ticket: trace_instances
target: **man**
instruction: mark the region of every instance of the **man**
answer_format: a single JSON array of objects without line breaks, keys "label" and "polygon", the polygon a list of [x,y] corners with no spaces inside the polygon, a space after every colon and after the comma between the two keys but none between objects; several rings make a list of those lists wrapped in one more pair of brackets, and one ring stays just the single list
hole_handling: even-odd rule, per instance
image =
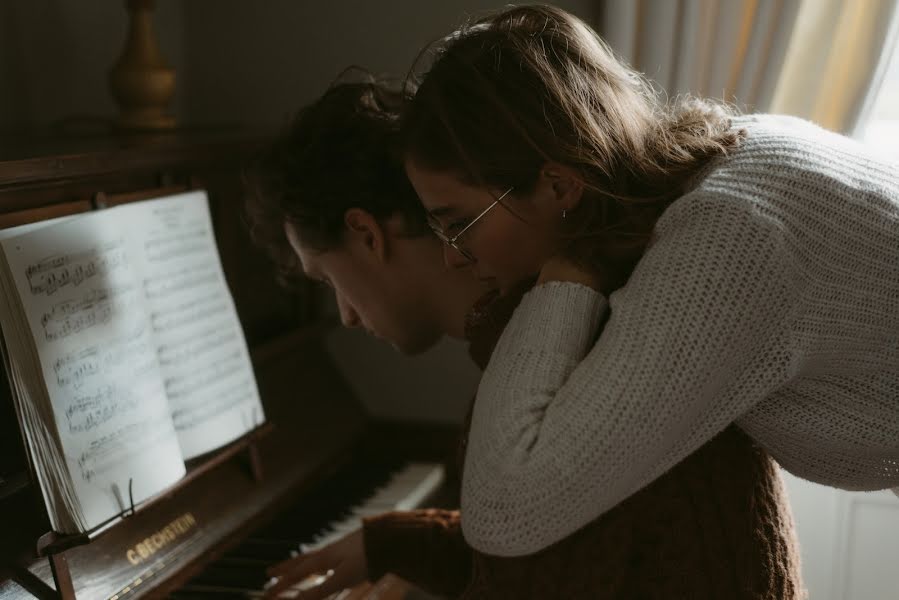
[{"label": "man", "polygon": [[[426,215],[404,173],[399,155],[398,109],[403,99],[399,91],[371,77],[361,82],[336,83],[314,103],[301,110],[289,128],[257,161],[249,172],[248,216],[254,240],[268,251],[286,282],[299,275],[331,287],[344,327],[360,327],[404,353],[415,354],[432,347],[443,335],[465,338],[466,315],[488,288],[462,269],[445,269],[443,244],[429,229]],[[368,575],[365,547],[381,556],[377,564],[409,538],[410,524],[426,529],[451,527],[444,545],[429,538],[441,573],[408,577],[436,592],[454,592],[435,580],[455,570],[449,564],[457,564],[455,579],[467,579],[469,549],[463,544],[456,511],[395,513],[367,523],[368,541],[360,531],[316,552],[326,571],[340,560],[343,567],[311,593],[323,598],[332,592],[362,582]],[[305,557],[276,566],[272,574],[283,576],[280,585],[270,588],[270,596],[297,580],[295,566],[308,573],[313,566]],[[430,561],[419,555],[415,561],[425,564]],[[402,526],[389,520],[403,519]],[[426,537],[423,531],[412,535]]]}]

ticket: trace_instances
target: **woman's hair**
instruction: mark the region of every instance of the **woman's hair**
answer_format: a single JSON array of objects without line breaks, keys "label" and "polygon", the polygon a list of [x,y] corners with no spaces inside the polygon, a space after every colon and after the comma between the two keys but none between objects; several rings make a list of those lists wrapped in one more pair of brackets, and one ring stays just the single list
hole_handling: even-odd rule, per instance
[{"label": "woman's hair", "polygon": [[599,269],[611,290],[623,285],[645,248],[657,219],[669,204],[685,191],[690,178],[711,159],[739,143],[741,133],[731,129],[729,108],[709,101],[686,98],[669,105],[662,101],[646,79],[619,61],[606,44],[584,22],[560,9],[548,6],[528,6],[508,9],[466,25],[422,53],[433,60],[403,118],[404,155],[424,168],[451,172],[470,183],[527,193],[532,192],[542,167],[549,160],[576,169],[585,184],[581,204],[565,218],[568,257]]},{"label": "woman's hair", "polygon": [[[356,68],[344,72],[319,99],[299,111],[287,129],[282,133],[253,160],[244,174],[247,192],[246,215],[253,240],[265,249],[278,267],[283,282],[298,274],[298,260],[290,246],[284,230],[285,223],[292,223],[304,246],[321,250],[333,249],[342,242],[345,231],[344,216],[348,209],[361,208],[380,220],[397,215],[402,216],[403,234],[419,235],[429,231],[423,209],[403,170],[399,141],[399,110],[403,102],[401,87]],[[361,81],[349,81],[350,76]]]}]

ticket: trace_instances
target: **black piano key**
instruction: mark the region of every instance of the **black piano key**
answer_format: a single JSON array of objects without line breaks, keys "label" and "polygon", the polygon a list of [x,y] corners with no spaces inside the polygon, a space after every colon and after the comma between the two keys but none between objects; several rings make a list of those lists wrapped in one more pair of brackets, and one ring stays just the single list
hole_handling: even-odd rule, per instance
[{"label": "black piano key", "polygon": [[358,490],[343,490],[338,494],[332,494],[321,501],[317,505],[305,502],[301,505],[293,508],[253,534],[253,537],[278,540],[289,539],[299,542],[307,542],[322,531],[323,527],[330,523],[342,521],[352,517],[351,508],[362,503],[381,484],[389,478],[389,472],[379,477],[377,482],[365,482],[370,484]]},{"label": "black piano key", "polygon": [[268,561],[270,565],[290,557],[291,551],[298,551],[300,541],[288,540],[271,540],[255,538],[251,538],[246,540],[237,547],[226,553],[224,558],[235,559],[252,559]]},{"label": "black piano key", "polygon": [[212,599],[229,600],[245,600],[255,596],[243,591],[228,591],[218,588],[208,589],[200,588],[198,589],[189,586],[167,596],[171,600],[208,600]]},{"label": "black piano key", "polygon": [[250,590],[235,588],[229,588],[225,586],[206,585],[194,584],[190,583],[167,597],[171,599],[196,600],[205,599],[238,600],[246,600],[249,598],[261,598],[263,591],[254,589]]},{"label": "black piano key", "polygon": [[250,567],[234,565],[227,565],[216,563],[206,569],[191,581],[192,584],[218,586],[246,590],[261,590],[269,578],[265,571],[265,566]]}]

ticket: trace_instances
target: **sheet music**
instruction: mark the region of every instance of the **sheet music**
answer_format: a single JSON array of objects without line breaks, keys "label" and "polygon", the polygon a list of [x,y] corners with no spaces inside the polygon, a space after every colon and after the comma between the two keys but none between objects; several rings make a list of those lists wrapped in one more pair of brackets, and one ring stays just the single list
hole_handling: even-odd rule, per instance
[{"label": "sheet music", "polygon": [[[34,423],[40,419],[32,398],[28,394],[20,367],[22,349],[17,341],[8,338],[17,335],[21,329],[12,318],[13,311],[11,306],[18,305],[16,300],[17,292],[13,289],[15,285],[4,262],[0,261],[0,271],[6,274],[8,285],[0,277],[0,319],[3,323],[3,338],[0,342],[7,379],[13,389],[13,402],[17,416],[21,423]],[[59,486],[59,479],[50,482],[49,469],[37,467],[37,464],[47,465],[53,462],[52,456],[61,458],[61,452],[52,449],[43,448],[43,453],[37,449],[42,447],[43,436],[28,426],[23,426],[22,431],[29,460],[35,465],[33,472],[45,497],[52,526],[59,531],[73,528],[71,523],[62,522],[57,516],[62,512],[72,512],[70,508],[64,508],[61,495],[51,493],[47,491]],[[75,218],[75,216],[65,216],[0,230],[0,240],[13,237]],[[64,470],[67,478],[67,469],[52,469],[57,474]]]},{"label": "sheet music", "polygon": [[143,274],[142,288],[150,314],[150,325],[173,420],[185,459],[205,453],[239,437],[263,422],[263,411],[243,333],[220,263],[205,192],[197,191],[157,200],[135,203],[112,209],[127,214],[129,220],[141,224],[134,237],[141,249],[134,262]]},{"label": "sheet music", "polygon": [[83,512],[80,527],[92,528],[175,483],[185,472],[178,439],[172,424],[142,290],[142,283],[127,261],[142,249],[127,232],[126,223],[105,211],[66,220],[52,228],[40,228],[2,241],[9,268],[21,295],[28,325],[39,351],[40,365],[67,467]]}]

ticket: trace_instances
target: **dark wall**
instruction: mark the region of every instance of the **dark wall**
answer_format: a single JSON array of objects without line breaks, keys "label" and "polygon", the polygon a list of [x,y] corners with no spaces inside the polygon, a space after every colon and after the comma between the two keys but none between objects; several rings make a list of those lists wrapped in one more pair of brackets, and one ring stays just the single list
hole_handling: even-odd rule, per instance
[{"label": "dark wall", "polygon": [[[63,120],[70,122],[77,117],[82,126],[96,125],[98,120],[114,118],[116,109],[107,86],[107,73],[123,50],[128,24],[124,0],[0,0],[0,131],[44,129]],[[183,68],[183,3],[175,0],[162,0],[157,3],[155,21],[158,41],[164,57],[179,73]],[[182,80],[172,105],[173,112],[180,116],[184,85]]]},{"label": "dark wall", "polygon": [[[405,74],[419,49],[429,42],[449,32],[467,16],[506,5],[500,0],[459,0],[455,1],[387,0],[328,1],[268,0],[253,3],[243,0],[191,0],[184,3],[187,87],[186,108],[191,118],[217,120],[237,119],[255,123],[280,123],[300,105],[314,99],[346,65],[357,64],[377,72]],[[556,3],[588,20],[593,20],[593,0],[568,0]]]}]

